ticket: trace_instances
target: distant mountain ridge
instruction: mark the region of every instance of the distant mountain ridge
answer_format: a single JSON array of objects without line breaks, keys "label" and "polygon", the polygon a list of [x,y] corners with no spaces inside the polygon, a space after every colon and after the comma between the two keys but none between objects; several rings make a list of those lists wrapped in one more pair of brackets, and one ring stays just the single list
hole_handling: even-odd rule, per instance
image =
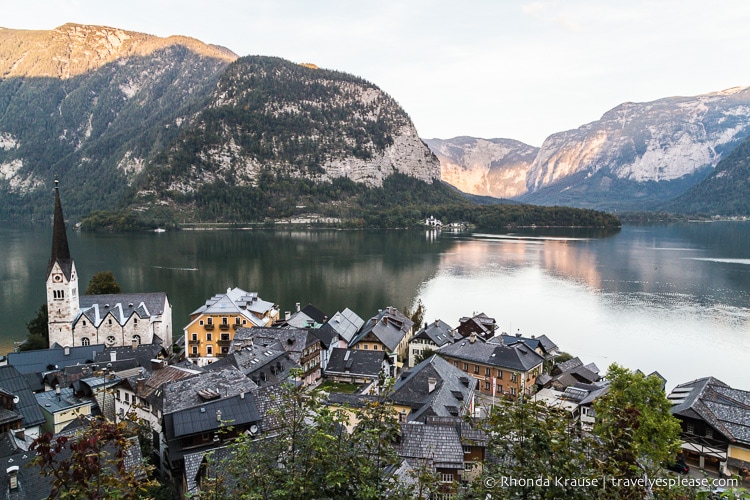
[{"label": "distant mountain ridge", "polygon": [[[477,194],[505,190],[510,197],[525,202],[546,205],[562,205],[611,210],[635,210],[654,209],[685,192],[708,176],[720,160],[750,134],[750,88],[740,87],[693,97],[672,97],[646,103],[625,103],[605,113],[601,119],[572,130],[554,134],[545,140],[533,159],[514,163],[515,182],[498,187],[491,185],[466,191]],[[471,143],[464,137],[445,141],[431,140],[426,141],[441,158],[443,171],[462,167],[466,177],[479,176],[503,163],[513,152],[509,150],[497,150],[478,165],[467,160],[484,140],[476,139]],[[525,172],[525,186],[517,181]]]},{"label": "distant mountain ridge", "polygon": [[374,85],[351,75],[268,57],[239,58],[229,50],[180,36],[162,38],[108,27],[68,24],[49,31],[0,29],[0,204],[0,217],[23,217],[46,214],[50,209],[41,201],[57,175],[67,183],[68,215],[76,216],[100,209],[122,208],[137,203],[139,211],[166,205],[176,210],[191,210],[189,197],[197,190],[219,185],[258,187],[262,174],[326,182],[341,178],[371,186],[380,186],[388,176],[398,172],[430,183],[440,176],[438,160],[418,136],[410,119],[395,101]]}]

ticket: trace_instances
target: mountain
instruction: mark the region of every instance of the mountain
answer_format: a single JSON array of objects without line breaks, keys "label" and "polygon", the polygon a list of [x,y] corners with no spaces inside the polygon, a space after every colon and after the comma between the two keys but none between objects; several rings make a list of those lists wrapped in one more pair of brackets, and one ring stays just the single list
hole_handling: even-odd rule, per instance
[{"label": "mountain", "polygon": [[3,200],[0,214],[8,216],[46,215],[49,211],[48,194],[56,175],[65,180],[68,215],[74,216],[97,208],[112,207],[123,198],[138,175],[160,151],[174,140],[182,124],[201,108],[223,71],[237,56],[226,49],[211,46],[183,37],[161,38],[107,27],[67,24],[50,31],[0,30],[0,192]]},{"label": "mountain", "polygon": [[101,209],[133,207],[143,211],[167,211],[169,215],[197,211],[197,217],[218,217],[218,198],[268,200],[259,193],[270,186],[294,186],[285,191],[284,205],[304,204],[291,198],[322,183],[338,193],[359,191],[358,186],[381,187],[387,177],[399,173],[430,183],[440,177],[439,162],[418,136],[409,117],[392,98],[370,83],[347,74],[269,57],[238,57],[229,50],[185,37],[162,38],[107,27],[67,24],[50,31],[0,30],[0,196],[0,217],[46,216],[49,208],[42,202],[57,175],[66,187],[68,215],[74,217]]},{"label": "mountain", "polygon": [[[516,162],[510,189],[506,180],[493,180],[488,174],[494,165],[513,157],[501,150],[494,151],[488,144],[501,144],[508,140],[495,139],[490,140],[458,138],[447,141],[428,140],[435,153],[441,157],[442,169],[451,179],[464,177],[461,186],[470,193],[478,194],[515,192],[514,198],[527,203],[546,205],[561,205],[612,210],[642,210],[655,208],[683,193],[708,176],[720,160],[750,134],[750,88],[733,88],[724,91],[691,97],[673,97],[645,103],[625,103],[605,113],[601,119],[573,130],[557,133],[546,139],[525,172],[525,186],[521,187],[518,180],[524,173],[524,161]],[[462,172],[461,177],[452,172]]]},{"label": "mountain", "polygon": [[440,160],[441,178],[463,192],[499,198],[510,198],[522,195],[526,192],[526,176],[539,150],[540,149],[511,139],[480,139],[469,137],[457,137],[449,140],[429,139],[424,141]]},{"label": "mountain", "polygon": [[747,138],[718,163],[714,171],[703,181],[672,201],[660,207],[662,210],[683,213],[730,216],[750,214],[750,138]]}]

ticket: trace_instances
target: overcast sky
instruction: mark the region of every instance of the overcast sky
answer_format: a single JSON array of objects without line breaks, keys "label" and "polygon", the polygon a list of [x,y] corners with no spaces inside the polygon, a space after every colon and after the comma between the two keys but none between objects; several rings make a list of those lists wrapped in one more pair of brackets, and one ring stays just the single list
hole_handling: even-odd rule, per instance
[{"label": "overcast sky", "polygon": [[11,0],[0,7],[0,27],[23,29],[51,29],[67,22],[104,25],[162,36],[181,34],[226,47],[241,55],[269,55],[350,73],[367,79],[395,98],[412,118],[422,138],[449,138],[462,135],[487,138],[513,138],[538,147],[548,135],[594,121],[611,108],[625,101],[643,102],[676,95],[695,95],[750,84],[750,0],[661,0],[556,0],[550,1],[464,0],[345,1],[341,0],[133,0],[112,2],[103,0]]}]

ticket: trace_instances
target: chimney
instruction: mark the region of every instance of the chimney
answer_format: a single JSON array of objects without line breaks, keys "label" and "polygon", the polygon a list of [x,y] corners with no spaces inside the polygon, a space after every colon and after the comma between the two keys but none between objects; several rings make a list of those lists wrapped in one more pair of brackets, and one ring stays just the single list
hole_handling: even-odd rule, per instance
[{"label": "chimney", "polygon": [[428,380],[428,393],[432,393],[435,389],[437,384],[437,379],[433,377],[429,377]]},{"label": "chimney", "polygon": [[296,304],[296,312],[300,312],[301,308],[300,309],[300,304],[298,301]]},{"label": "chimney", "polygon": [[145,380],[147,380],[143,377],[139,377],[136,381],[136,386],[137,392],[139,395],[143,392],[145,384]]},{"label": "chimney", "polygon": [[424,329],[426,330],[428,328],[428,324],[426,321],[424,324]]},{"label": "chimney", "polygon": [[291,315],[290,311],[285,311],[284,319],[287,321],[290,319]]},{"label": "chimney", "polygon": [[469,341],[471,344],[475,343],[476,339],[476,333],[472,331],[469,337]]},{"label": "chimney", "polygon": [[151,359],[151,363],[152,371],[158,370],[164,367],[165,365],[164,361],[160,359]]},{"label": "chimney", "polygon": [[434,326],[437,327],[439,323],[439,320],[436,319],[434,323]]},{"label": "chimney", "polygon": [[18,489],[18,476],[19,466],[11,466],[6,469],[6,472],[9,478],[9,488],[12,492]]}]

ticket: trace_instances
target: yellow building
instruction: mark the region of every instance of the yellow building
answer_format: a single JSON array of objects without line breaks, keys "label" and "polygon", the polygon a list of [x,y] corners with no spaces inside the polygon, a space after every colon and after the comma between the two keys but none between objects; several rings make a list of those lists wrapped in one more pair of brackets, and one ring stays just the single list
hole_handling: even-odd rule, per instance
[{"label": "yellow building", "polygon": [[239,288],[228,289],[226,293],[213,296],[202,306],[190,315],[191,322],[184,328],[185,338],[185,351],[188,358],[199,366],[204,366],[211,363],[217,359],[226,356],[230,351],[231,343],[237,328],[245,327],[271,326],[273,322],[279,319],[279,307],[274,303],[262,300],[256,292],[247,292]]},{"label": "yellow building", "polygon": [[381,310],[378,315],[367,321],[349,343],[349,349],[384,351],[392,357],[392,364],[400,368],[407,357],[408,343],[412,336],[414,323],[395,307],[388,307],[384,310]]},{"label": "yellow building", "polygon": [[58,388],[54,391],[48,391],[36,394],[35,396],[45,418],[45,422],[42,427],[42,432],[50,432],[56,435],[62,431],[75,421],[90,415],[93,404],[91,400],[80,399],[74,395],[72,388]]}]

